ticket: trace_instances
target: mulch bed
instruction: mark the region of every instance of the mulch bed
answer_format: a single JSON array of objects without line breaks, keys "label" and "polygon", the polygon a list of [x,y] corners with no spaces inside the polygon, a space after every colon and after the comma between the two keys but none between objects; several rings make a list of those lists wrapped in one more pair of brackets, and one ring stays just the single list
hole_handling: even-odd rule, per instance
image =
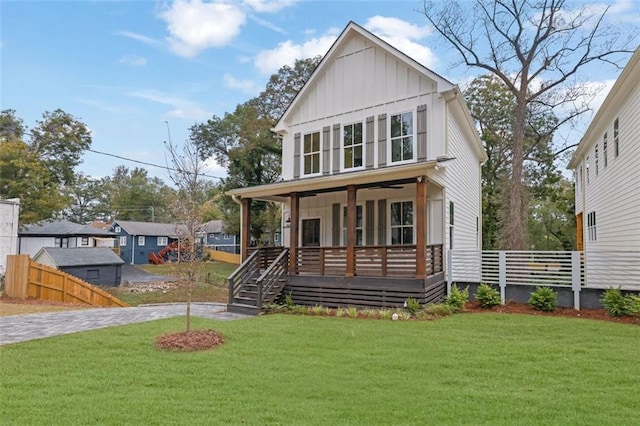
[{"label": "mulch bed", "polygon": [[186,352],[206,350],[214,348],[224,343],[224,337],[220,332],[213,330],[194,330],[194,331],[174,333],[161,336],[157,339],[155,344],[156,348],[169,351]]}]

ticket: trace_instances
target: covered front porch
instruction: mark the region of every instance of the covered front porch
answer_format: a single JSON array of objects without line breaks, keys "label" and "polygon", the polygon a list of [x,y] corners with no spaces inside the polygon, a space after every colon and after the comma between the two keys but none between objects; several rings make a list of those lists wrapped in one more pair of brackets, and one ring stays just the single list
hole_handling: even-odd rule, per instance
[{"label": "covered front porch", "polygon": [[[244,262],[259,251],[257,264],[265,271],[280,255],[286,249],[286,264],[279,279],[283,282],[282,288],[286,294],[291,294],[295,302],[303,304],[390,306],[402,305],[407,297],[415,297],[424,303],[436,300],[444,294],[443,252],[444,248],[444,189],[427,176],[429,168],[422,165],[402,169],[367,172],[373,176],[363,177],[364,172],[348,176],[306,179],[264,186],[261,193],[247,188],[234,195],[241,208],[241,255]],[[253,199],[283,202],[283,247],[257,248],[251,247],[251,209]],[[443,287],[433,292],[433,284]]]}]

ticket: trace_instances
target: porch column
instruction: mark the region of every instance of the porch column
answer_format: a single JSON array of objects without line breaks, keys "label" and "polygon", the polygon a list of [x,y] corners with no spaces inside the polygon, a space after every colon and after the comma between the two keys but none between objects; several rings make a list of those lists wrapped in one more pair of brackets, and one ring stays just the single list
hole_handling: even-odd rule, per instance
[{"label": "porch column", "polygon": [[294,192],[290,194],[290,231],[289,254],[289,274],[298,274],[297,263],[297,249],[299,241],[299,194]]},{"label": "porch column", "polygon": [[418,176],[416,184],[416,208],[415,212],[416,222],[416,278],[421,279],[426,278],[426,252],[427,230],[426,223],[427,181],[426,176]]},{"label": "porch column", "polygon": [[357,212],[356,195],[356,187],[350,184],[347,188],[347,232],[346,275],[348,277],[353,277],[355,274],[355,256],[356,234],[357,217],[356,212]]},{"label": "porch column", "polygon": [[248,249],[250,245],[251,241],[251,198],[243,198],[241,208],[241,261],[244,262],[248,257]]}]

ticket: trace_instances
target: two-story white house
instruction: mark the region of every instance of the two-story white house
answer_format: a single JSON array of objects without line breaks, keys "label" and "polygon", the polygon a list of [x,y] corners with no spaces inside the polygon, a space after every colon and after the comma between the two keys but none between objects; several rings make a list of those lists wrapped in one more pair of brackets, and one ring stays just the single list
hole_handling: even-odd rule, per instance
[{"label": "two-story white house", "polygon": [[[439,299],[444,293],[444,258],[448,249],[481,249],[481,166],[487,158],[472,119],[458,87],[353,22],[346,27],[273,129],[282,142],[282,182],[233,190],[229,192],[242,207],[241,252],[245,260],[250,257],[249,238],[251,201],[255,199],[281,202],[283,206],[283,240],[285,249],[273,254],[268,263],[279,253],[285,291],[299,304],[399,306],[410,296],[424,302]],[[230,302],[248,302],[243,296],[243,284],[238,280],[230,290]]]},{"label": "two-story white house", "polygon": [[577,220],[577,248],[585,253],[586,285],[595,287],[618,286],[631,289],[640,289],[640,47],[635,52],[615,83],[587,129],[567,167],[575,172],[575,200]]}]

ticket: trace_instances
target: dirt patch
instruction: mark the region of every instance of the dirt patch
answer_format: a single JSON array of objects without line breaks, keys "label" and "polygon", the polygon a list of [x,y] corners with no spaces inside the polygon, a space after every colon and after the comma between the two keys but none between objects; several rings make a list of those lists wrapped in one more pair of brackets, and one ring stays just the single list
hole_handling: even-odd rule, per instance
[{"label": "dirt patch", "polygon": [[224,338],[222,334],[214,330],[197,330],[193,331],[174,333],[161,336],[157,339],[155,344],[157,348],[163,350],[185,352],[200,351],[214,348],[224,343]]},{"label": "dirt patch", "polygon": [[23,299],[11,298],[3,295],[0,299],[0,316],[24,315],[27,314],[51,312],[95,308],[92,306],[80,304],[74,304],[58,302],[33,299]]},{"label": "dirt patch", "polygon": [[553,312],[544,312],[536,310],[528,304],[510,302],[504,305],[500,305],[485,309],[480,307],[479,301],[466,303],[465,312],[470,313],[511,313],[547,316],[582,318],[620,323],[625,323],[629,324],[640,325],[640,316],[636,315],[632,316],[614,317],[610,316],[605,309],[585,309],[578,311],[572,308],[557,307]]}]

